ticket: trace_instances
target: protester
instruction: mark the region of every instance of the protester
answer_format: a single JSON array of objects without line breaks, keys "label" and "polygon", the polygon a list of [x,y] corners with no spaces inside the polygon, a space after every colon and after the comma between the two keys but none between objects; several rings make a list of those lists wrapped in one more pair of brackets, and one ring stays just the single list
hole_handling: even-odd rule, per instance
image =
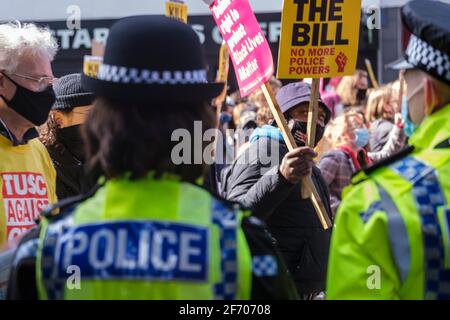
[{"label": "protester", "polygon": [[238,128],[235,136],[236,152],[236,158],[249,146],[249,139],[253,132],[258,126],[256,121],[257,119],[257,115],[256,111],[260,108],[253,106],[248,106],[241,111],[240,120],[240,124]]},{"label": "protester", "polygon": [[274,76],[272,76],[269,80],[269,84],[275,96],[277,95],[279,91],[282,87],[283,85],[281,81],[279,80]]},{"label": "protester", "polygon": [[[303,299],[313,298],[324,289],[330,230],[324,231],[310,199],[301,199],[301,179],[311,174],[328,214],[331,216],[328,191],[319,169],[314,166],[313,159],[316,155],[313,149],[305,146],[306,138],[306,125],[311,91],[309,83],[298,82],[285,86],[278,92],[277,99],[284,114],[290,124],[291,130],[299,147],[289,153],[278,129],[274,126],[267,125],[254,131],[249,148],[236,160],[223,178],[224,189],[227,199],[238,202],[246,207],[251,208],[256,216],[266,221],[269,230],[275,239],[286,261],[288,268],[293,275],[299,293]],[[320,107],[316,132],[316,142],[320,141],[325,127],[330,118],[330,110],[319,100]]]},{"label": "protester", "polygon": [[367,144],[368,140],[367,129],[364,124],[363,120],[359,114],[355,112],[347,112],[347,113],[333,120],[327,129],[331,134],[331,150],[323,154],[319,162],[318,166],[330,192],[330,201],[334,216],[342,198],[341,196],[344,188],[350,184],[352,175],[361,169],[361,164],[358,160],[358,151],[362,149]]},{"label": "protester", "polygon": [[81,135],[81,126],[85,121],[91,109],[94,95],[81,87],[81,74],[71,74],[60,78],[55,84],[54,88],[56,95],[56,102],[53,106],[48,120],[41,131],[41,140],[48,150],[57,173],[56,188],[56,192],[59,200],[66,198],[80,195],[89,191],[94,185],[93,181],[87,177],[84,168],[85,157],[84,152],[84,145]]},{"label": "protester", "polygon": [[320,87],[319,85],[320,90],[319,91],[322,98],[323,100],[323,95],[327,93],[334,92],[336,91],[337,87],[341,81],[343,77],[341,76],[336,76],[338,77],[328,78],[320,78]]},{"label": "protester", "polygon": [[339,95],[336,91],[337,87],[341,81],[343,77],[335,77],[330,79],[320,78],[319,91],[323,102],[326,104],[331,111],[331,120],[343,114],[344,110],[344,106],[341,99]]},{"label": "protester", "polygon": [[344,106],[342,103],[341,98],[336,92],[332,91],[333,92],[326,92],[322,95],[322,99],[326,105],[330,108],[332,115],[332,119],[336,118],[344,113]]},{"label": "protester", "polygon": [[273,121],[273,115],[269,107],[262,107],[258,109],[256,116],[256,122],[258,127],[261,127],[270,123]]},{"label": "protester", "polygon": [[[83,77],[83,85],[98,96],[84,128],[88,165],[104,173],[105,183],[95,194],[56,205],[62,212],[54,217],[49,209],[43,223],[30,234],[18,250],[28,245],[39,236],[41,245],[36,253],[42,263],[37,266],[36,277],[39,298],[60,299],[266,299],[274,298],[283,299],[296,298],[296,292],[274,245],[264,229],[263,223],[254,217],[245,217],[238,206],[215,198],[195,184],[206,168],[202,162],[193,161],[197,153],[190,152],[187,160],[179,162],[174,150],[181,145],[172,139],[174,132],[194,134],[195,121],[201,121],[202,133],[215,126],[214,115],[209,104],[210,100],[220,94],[224,85],[206,83],[206,70],[200,40],[192,28],[176,20],[158,16],[136,16],[118,20],[111,28],[98,78]],[[16,259],[11,281],[10,298],[35,298],[34,281],[26,288],[19,287],[20,281],[25,277],[33,278],[23,266],[35,264],[35,250],[29,250]],[[81,287],[77,290],[64,290],[69,275],[66,271],[66,264],[81,266]],[[186,148],[192,148],[202,142],[190,138]],[[154,80],[163,73],[165,80],[171,75],[171,81]],[[68,246],[77,245],[77,250],[63,251]],[[157,70],[149,79],[146,70]],[[183,48],[184,59],[179,58],[179,47]],[[122,70],[119,77],[114,70]],[[204,150],[206,142],[199,152]]]},{"label": "protester", "polygon": [[[251,94],[250,95],[247,102],[252,105],[254,105],[258,107],[259,108],[269,108],[266,98],[262,90],[258,89]],[[281,89],[282,85],[281,81],[280,81],[273,76],[269,79],[268,83],[271,88],[274,95],[276,95],[280,89]]]},{"label": "protester", "polygon": [[356,70],[355,74],[350,76],[344,76],[337,86],[336,92],[339,96],[341,100],[340,102],[344,105],[344,108],[355,107],[361,107],[365,105],[367,97],[368,83],[368,75],[366,71],[360,70]]},{"label": "protester", "polygon": [[247,102],[258,107],[259,108],[264,107],[268,107],[268,105],[264,94],[262,90],[260,89],[258,89],[250,95]]},{"label": "protester", "polygon": [[370,93],[366,109],[366,118],[370,123],[370,152],[376,152],[382,150],[386,144],[392,130],[395,130],[398,137],[395,150],[399,150],[404,144],[405,137],[403,133],[403,127],[398,114],[396,123],[394,120],[396,115],[395,110],[398,109],[398,94],[388,86],[384,86],[374,90]]},{"label": "protester", "polygon": [[[394,113],[401,113],[402,100],[398,100],[399,97],[401,99],[400,95],[402,83],[398,80],[392,82],[387,84],[393,91],[393,95],[394,94],[398,97],[395,105],[394,106],[396,107],[394,111]],[[404,90],[402,93],[404,94]],[[404,84],[403,85],[404,87]]]},{"label": "protester", "polygon": [[337,216],[332,242],[328,272],[327,295],[329,299],[449,299],[449,272],[446,261],[448,242],[446,234],[447,222],[443,222],[448,213],[446,205],[449,201],[450,187],[450,62],[450,28],[447,20],[450,15],[450,4],[437,1],[427,1],[413,0],[402,7],[402,19],[407,29],[412,33],[405,56],[407,61],[414,70],[406,70],[408,113],[415,124],[419,126],[410,139],[411,147],[399,154],[378,164],[355,177],[352,187],[347,190]]},{"label": "protester", "polygon": [[239,103],[238,106],[237,104],[233,110],[233,115],[232,117],[234,125],[234,128],[238,128],[240,124],[240,117],[241,113],[246,107],[247,106],[246,103]]},{"label": "protester", "polygon": [[380,151],[370,151],[367,153],[369,157],[372,162],[378,162],[388,158],[394,155],[399,152],[406,147],[406,136],[404,130],[405,123],[401,114],[395,114],[394,121],[394,125],[391,130],[388,134],[387,141]]},{"label": "protester", "polygon": [[234,160],[236,151],[235,148],[235,140],[234,133],[236,129],[236,125],[234,121],[234,117],[237,116],[237,122],[239,122],[239,115],[234,113],[236,109],[235,101],[228,95],[225,100],[225,106],[222,108],[219,116],[218,131],[216,135],[216,144],[214,152],[214,163],[211,164],[207,179],[205,181],[205,185],[212,193],[219,195],[221,194],[221,173],[224,168]]},{"label": "protester", "polygon": [[40,212],[48,203],[56,202],[55,185],[56,175],[49,156],[44,146],[37,139],[38,133],[35,127],[43,124],[47,119],[50,110],[55,100],[55,96],[52,86],[54,79],[51,67],[51,63],[57,51],[57,44],[49,30],[39,28],[33,24],[8,23],[0,25],[0,181],[4,191],[0,195],[0,245],[21,235],[24,231],[33,227],[39,218]]}]

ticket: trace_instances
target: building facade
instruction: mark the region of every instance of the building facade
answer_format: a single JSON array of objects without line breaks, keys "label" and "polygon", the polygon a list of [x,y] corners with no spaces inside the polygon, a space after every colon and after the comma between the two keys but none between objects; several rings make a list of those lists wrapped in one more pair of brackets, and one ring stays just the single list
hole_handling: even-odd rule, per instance
[{"label": "building facade", "polygon": [[[102,43],[106,42],[111,24],[119,18],[131,15],[148,14],[165,14],[165,0],[42,0],[35,2],[28,0],[9,1],[0,13],[0,21],[9,21],[13,20],[30,21],[49,27],[57,38],[60,45],[60,50],[54,62],[54,72],[58,76],[73,72],[81,72],[84,55],[90,54],[92,40]],[[407,0],[364,0],[360,29],[360,42],[358,67],[364,69],[364,58],[370,59],[375,69],[379,82],[386,82],[394,80],[398,77],[398,73],[385,68],[385,65],[399,58],[403,54],[405,33],[401,25],[400,8]],[[209,78],[214,79],[218,64],[219,48],[222,40],[206,5],[200,0],[186,0],[189,10],[189,22],[197,33],[204,46],[209,66]],[[277,61],[281,21],[282,0],[249,0],[271,47],[275,62]],[[379,28],[371,29],[367,27],[367,20],[375,18]],[[234,80],[234,74],[229,79]]]}]

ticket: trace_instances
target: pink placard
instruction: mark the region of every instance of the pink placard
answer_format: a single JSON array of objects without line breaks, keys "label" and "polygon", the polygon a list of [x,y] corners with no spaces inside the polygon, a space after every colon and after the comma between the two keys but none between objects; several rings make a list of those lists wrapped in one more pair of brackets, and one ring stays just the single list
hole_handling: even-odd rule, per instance
[{"label": "pink placard", "polygon": [[235,70],[237,79],[242,97],[249,95],[260,87],[271,78],[274,72],[273,60],[269,45],[247,0],[216,0],[210,5],[210,9],[222,36],[227,44]]}]

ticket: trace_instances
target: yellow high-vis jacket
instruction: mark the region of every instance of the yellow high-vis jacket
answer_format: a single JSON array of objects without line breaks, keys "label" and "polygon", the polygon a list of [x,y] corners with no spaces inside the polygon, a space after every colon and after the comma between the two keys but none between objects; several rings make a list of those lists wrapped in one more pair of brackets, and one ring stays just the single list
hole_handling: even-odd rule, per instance
[{"label": "yellow high-vis jacket", "polygon": [[353,185],[345,189],[341,206],[338,211],[332,237],[327,278],[327,299],[450,299],[450,254],[449,250],[450,196],[450,104],[427,118],[410,139],[410,149],[378,165],[359,174],[353,180]]}]

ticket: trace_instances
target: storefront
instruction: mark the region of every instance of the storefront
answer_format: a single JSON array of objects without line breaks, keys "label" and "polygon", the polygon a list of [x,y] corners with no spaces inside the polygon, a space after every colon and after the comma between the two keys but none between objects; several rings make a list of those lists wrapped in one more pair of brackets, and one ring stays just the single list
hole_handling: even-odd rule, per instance
[{"label": "storefront", "polygon": [[[37,8],[29,8],[30,0],[16,0],[7,10],[0,13],[0,20],[6,21],[14,18],[23,21],[32,21],[49,27],[54,33],[60,43],[60,50],[54,62],[54,71],[57,76],[73,72],[79,72],[82,67],[83,56],[91,53],[91,41],[95,40],[102,43],[106,41],[110,27],[115,20],[124,16],[136,14],[164,14],[164,0],[129,0],[125,1],[109,0],[41,0],[36,4]],[[400,45],[402,34],[399,30],[399,8],[391,5],[400,5],[404,0],[392,1],[389,7],[382,5],[381,16],[382,30],[369,30],[366,25],[367,17],[367,6],[371,4],[380,5],[380,0],[365,1],[360,27],[360,45],[358,67],[364,68],[364,58],[370,59],[381,80],[391,80],[396,75],[385,70],[383,66],[399,57],[402,49]],[[206,7],[201,0],[188,0],[189,12],[189,23],[197,33],[204,46],[210,72],[209,76],[213,80],[217,68],[219,49],[221,39],[216,26]],[[249,0],[271,47],[275,63],[278,53],[282,0]],[[74,23],[78,17],[82,18],[79,24]],[[180,58],[182,58],[182,51],[180,47]]]}]

